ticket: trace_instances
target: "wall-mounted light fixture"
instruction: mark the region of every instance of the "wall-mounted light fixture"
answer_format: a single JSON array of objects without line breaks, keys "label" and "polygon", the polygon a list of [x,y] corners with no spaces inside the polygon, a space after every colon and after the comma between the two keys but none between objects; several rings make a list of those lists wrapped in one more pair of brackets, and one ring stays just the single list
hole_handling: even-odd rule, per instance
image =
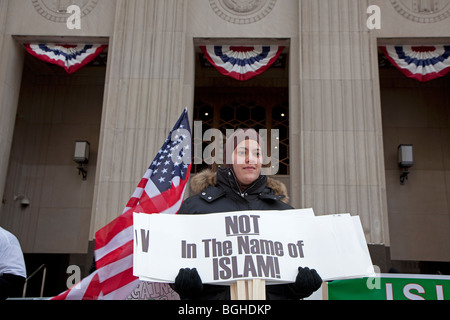
[{"label": "wall-mounted light fixture", "polygon": [[18,194],[20,195],[14,195],[14,201],[16,201],[20,200],[20,205],[24,208],[29,206],[30,205],[30,201],[28,197],[27,196],[23,194]]},{"label": "wall-mounted light fixture", "polygon": [[402,172],[400,176],[400,181],[401,185],[405,185],[405,180],[408,180],[409,168],[413,166],[414,164],[413,145],[409,144],[401,144],[398,148],[398,162],[399,166],[402,170]]},{"label": "wall-mounted light fixture", "polygon": [[84,166],[88,163],[89,157],[90,143],[87,141],[76,141],[75,143],[74,160],[78,165],[77,170],[78,168],[78,173],[82,175],[83,180],[86,180],[87,176],[87,172]]}]

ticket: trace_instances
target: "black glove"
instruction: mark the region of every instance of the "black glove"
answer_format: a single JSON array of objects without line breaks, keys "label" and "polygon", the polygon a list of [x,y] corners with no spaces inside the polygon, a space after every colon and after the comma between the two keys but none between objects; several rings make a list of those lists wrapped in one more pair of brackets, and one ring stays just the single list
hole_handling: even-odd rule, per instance
[{"label": "black glove", "polygon": [[203,285],[200,277],[196,269],[197,268],[189,269],[191,268],[180,269],[180,270],[175,280],[174,289],[181,297],[190,298],[194,297],[200,293],[203,289]]},{"label": "black glove", "polygon": [[295,291],[298,299],[302,299],[310,296],[321,287],[322,283],[322,279],[321,278],[315,269],[311,269],[311,270],[307,267],[303,268],[299,266],[298,271],[299,271],[294,284]]}]

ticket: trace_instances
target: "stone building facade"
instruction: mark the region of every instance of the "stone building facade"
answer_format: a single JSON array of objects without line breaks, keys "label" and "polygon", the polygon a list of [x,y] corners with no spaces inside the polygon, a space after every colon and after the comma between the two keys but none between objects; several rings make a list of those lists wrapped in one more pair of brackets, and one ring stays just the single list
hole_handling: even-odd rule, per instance
[{"label": "stone building facade", "polygon": [[[316,215],[348,212],[360,216],[374,262],[386,271],[393,266],[420,273],[420,261],[446,263],[450,261],[450,83],[448,76],[423,84],[407,78],[395,69],[381,66],[379,45],[430,45],[450,43],[450,0],[86,0],[0,0],[0,194],[2,198],[0,225],[17,235],[26,254],[66,254],[69,263],[88,264],[94,232],[119,215],[163,140],[185,106],[194,118],[196,104],[207,98],[211,90],[230,96],[256,95],[265,91],[283,95],[288,107],[289,170],[276,177],[288,185],[292,205],[297,208],[314,208]],[[199,46],[206,44],[254,45],[261,44],[283,44],[285,65],[247,83],[237,83],[202,65]],[[24,50],[24,42],[81,43],[108,44],[104,59],[69,76],[51,66],[37,61]],[[405,186],[400,185],[396,146],[403,143],[414,143],[416,163]],[[90,140],[91,148],[87,181],[78,176],[73,159],[73,142],[78,139]],[[81,8],[80,29],[69,29],[67,7],[73,3]],[[25,194],[31,204],[25,208],[13,199]]]}]

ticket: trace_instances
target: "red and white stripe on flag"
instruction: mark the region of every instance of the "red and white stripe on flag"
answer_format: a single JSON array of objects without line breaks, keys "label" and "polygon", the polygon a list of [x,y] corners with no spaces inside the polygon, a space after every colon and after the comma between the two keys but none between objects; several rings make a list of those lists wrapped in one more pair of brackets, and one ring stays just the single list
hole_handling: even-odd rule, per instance
[{"label": "red and white stripe on flag", "polygon": [[190,152],[191,142],[190,128],[186,108],[172,130],[150,166],[139,183],[123,212],[120,216],[98,231],[95,236],[95,258],[97,270],[70,289],[51,299],[54,300],[125,300],[135,288],[140,284],[140,280],[133,275],[133,212],[145,213],[176,214],[180,207],[184,197],[187,182],[189,178],[191,166]]},{"label": "red and white stripe on flag", "polygon": [[25,47],[28,52],[39,59],[59,66],[64,68],[68,74],[73,73],[89,63],[99,55],[107,46],[99,44],[84,44],[67,45],[46,43],[48,44],[25,44]]},{"label": "red and white stripe on flag", "polygon": [[222,74],[233,78],[240,81],[246,81],[262,73],[275,63],[284,49],[284,46],[272,45],[244,46],[207,45],[209,46],[200,46],[200,47],[208,61]]},{"label": "red and white stripe on flag", "polygon": [[401,45],[393,45],[380,47],[380,48],[385,55],[391,62],[395,66],[406,76],[417,80],[423,82],[429,81],[446,75],[450,70],[450,45],[421,46]]}]

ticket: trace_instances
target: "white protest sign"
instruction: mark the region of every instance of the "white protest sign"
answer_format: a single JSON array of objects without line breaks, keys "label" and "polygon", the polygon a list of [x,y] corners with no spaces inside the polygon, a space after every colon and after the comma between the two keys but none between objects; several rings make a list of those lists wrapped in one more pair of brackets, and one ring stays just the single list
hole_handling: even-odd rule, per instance
[{"label": "white protest sign", "polygon": [[238,280],[263,279],[269,284],[294,282],[300,266],[315,268],[324,280],[328,280],[368,276],[373,276],[374,272],[359,218],[348,214],[316,217],[310,212],[298,210],[286,211],[251,211],[198,215],[134,214],[134,275],[145,281],[173,282],[180,268],[197,268],[203,283],[211,283],[228,285]]}]

